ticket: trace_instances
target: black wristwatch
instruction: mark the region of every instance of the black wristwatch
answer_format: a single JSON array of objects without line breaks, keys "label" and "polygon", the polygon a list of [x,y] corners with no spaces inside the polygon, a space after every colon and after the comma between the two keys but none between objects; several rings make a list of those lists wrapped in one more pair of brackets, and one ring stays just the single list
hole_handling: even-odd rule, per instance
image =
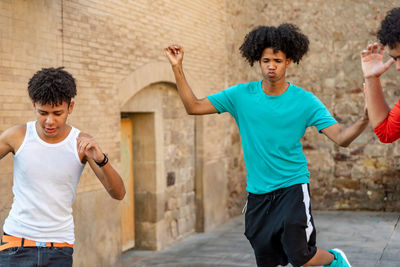
[{"label": "black wristwatch", "polygon": [[108,158],[106,154],[104,153],[103,152],[104,158],[101,162],[93,161],[100,167],[102,167],[108,163]]}]

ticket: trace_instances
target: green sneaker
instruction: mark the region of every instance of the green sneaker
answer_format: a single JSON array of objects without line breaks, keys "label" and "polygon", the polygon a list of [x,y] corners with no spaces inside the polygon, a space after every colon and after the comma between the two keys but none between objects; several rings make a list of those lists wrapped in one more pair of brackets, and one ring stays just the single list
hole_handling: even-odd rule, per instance
[{"label": "green sneaker", "polygon": [[351,267],[351,266],[345,254],[342,250],[335,248],[336,249],[329,250],[327,251],[334,255],[334,260],[328,265],[324,265],[327,267]]}]

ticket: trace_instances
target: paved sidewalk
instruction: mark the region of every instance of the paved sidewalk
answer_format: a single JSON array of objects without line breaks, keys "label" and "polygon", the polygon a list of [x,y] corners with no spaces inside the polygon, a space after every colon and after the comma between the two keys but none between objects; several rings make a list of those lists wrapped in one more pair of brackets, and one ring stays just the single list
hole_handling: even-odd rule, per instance
[{"label": "paved sidewalk", "polygon": [[[319,247],[326,249],[337,247],[345,251],[353,267],[400,267],[400,215],[395,213],[351,212],[327,212],[313,211],[314,219],[317,230],[317,243]],[[139,267],[150,266],[175,267],[188,266],[193,267],[208,266],[231,267],[256,266],[252,248],[243,234],[244,230],[244,216],[239,216],[211,232],[192,235],[175,245],[160,252],[131,250],[123,255],[122,266],[135,266]]]}]

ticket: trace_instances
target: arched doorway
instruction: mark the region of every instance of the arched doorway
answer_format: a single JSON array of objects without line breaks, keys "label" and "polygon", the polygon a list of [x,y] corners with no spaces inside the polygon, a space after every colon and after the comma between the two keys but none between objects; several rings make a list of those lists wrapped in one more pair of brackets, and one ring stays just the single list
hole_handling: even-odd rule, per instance
[{"label": "arched doorway", "polygon": [[160,249],[194,232],[196,223],[195,170],[195,120],[193,116],[188,116],[179,98],[174,84],[161,82],[148,85],[129,99],[121,109],[121,161],[127,189],[127,194],[123,203],[123,207],[121,224],[123,236],[123,250],[129,249],[134,246],[141,249]]}]

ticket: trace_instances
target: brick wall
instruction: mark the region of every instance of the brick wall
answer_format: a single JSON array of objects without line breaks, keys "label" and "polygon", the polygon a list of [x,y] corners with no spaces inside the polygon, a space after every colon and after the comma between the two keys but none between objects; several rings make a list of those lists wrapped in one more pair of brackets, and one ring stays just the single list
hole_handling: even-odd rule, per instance
[{"label": "brick wall", "polygon": [[[69,122],[83,131],[94,135],[117,169],[119,165],[119,133],[120,110],[118,98],[118,85],[130,74],[147,63],[166,62],[163,49],[167,44],[178,43],[185,47],[185,67],[189,81],[196,80],[195,92],[201,97],[226,87],[225,70],[225,7],[223,1],[92,1],[88,0],[30,1],[1,1],[0,6],[0,19],[1,29],[0,53],[1,118],[0,129],[3,130],[16,123],[23,123],[34,118],[26,91],[27,82],[34,72],[42,67],[63,65],[77,80],[78,94],[74,111],[69,118]],[[89,263],[93,266],[113,266],[118,265],[121,248],[120,243],[120,211],[118,202],[110,199],[89,168],[85,168],[78,189],[78,195],[74,207],[77,240],[74,258],[76,267]],[[226,123],[227,119],[204,118],[205,132],[216,132],[211,137],[205,134],[203,142],[205,162],[224,162],[224,144],[218,131],[221,121]],[[9,155],[2,163],[0,168],[1,180],[1,222],[7,216],[12,200],[11,188],[12,184],[12,161]],[[217,225],[228,218],[227,214],[222,214],[222,219],[209,219],[209,225]],[[186,232],[194,232],[192,220],[186,224],[181,220]],[[183,211],[181,218],[193,218],[192,211]],[[226,187],[226,178],[222,175],[219,182]],[[225,205],[221,205],[220,210],[226,210]],[[220,168],[219,172],[223,174],[225,170]],[[195,182],[188,182],[188,187]]]},{"label": "brick wall", "polygon": [[[27,93],[27,83],[30,77],[38,70],[43,67],[57,65],[61,64],[61,36],[60,31],[61,27],[60,10],[60,1],[0,1],[0,89],[0,131],[2,132],[6,129],[15,124],[22,123],[34,119],[32,106]],[[8,214],[12,201],[12,158],[9,154],[6,158],[2,159],[0,166],[0,219],[1,223]]]}]

